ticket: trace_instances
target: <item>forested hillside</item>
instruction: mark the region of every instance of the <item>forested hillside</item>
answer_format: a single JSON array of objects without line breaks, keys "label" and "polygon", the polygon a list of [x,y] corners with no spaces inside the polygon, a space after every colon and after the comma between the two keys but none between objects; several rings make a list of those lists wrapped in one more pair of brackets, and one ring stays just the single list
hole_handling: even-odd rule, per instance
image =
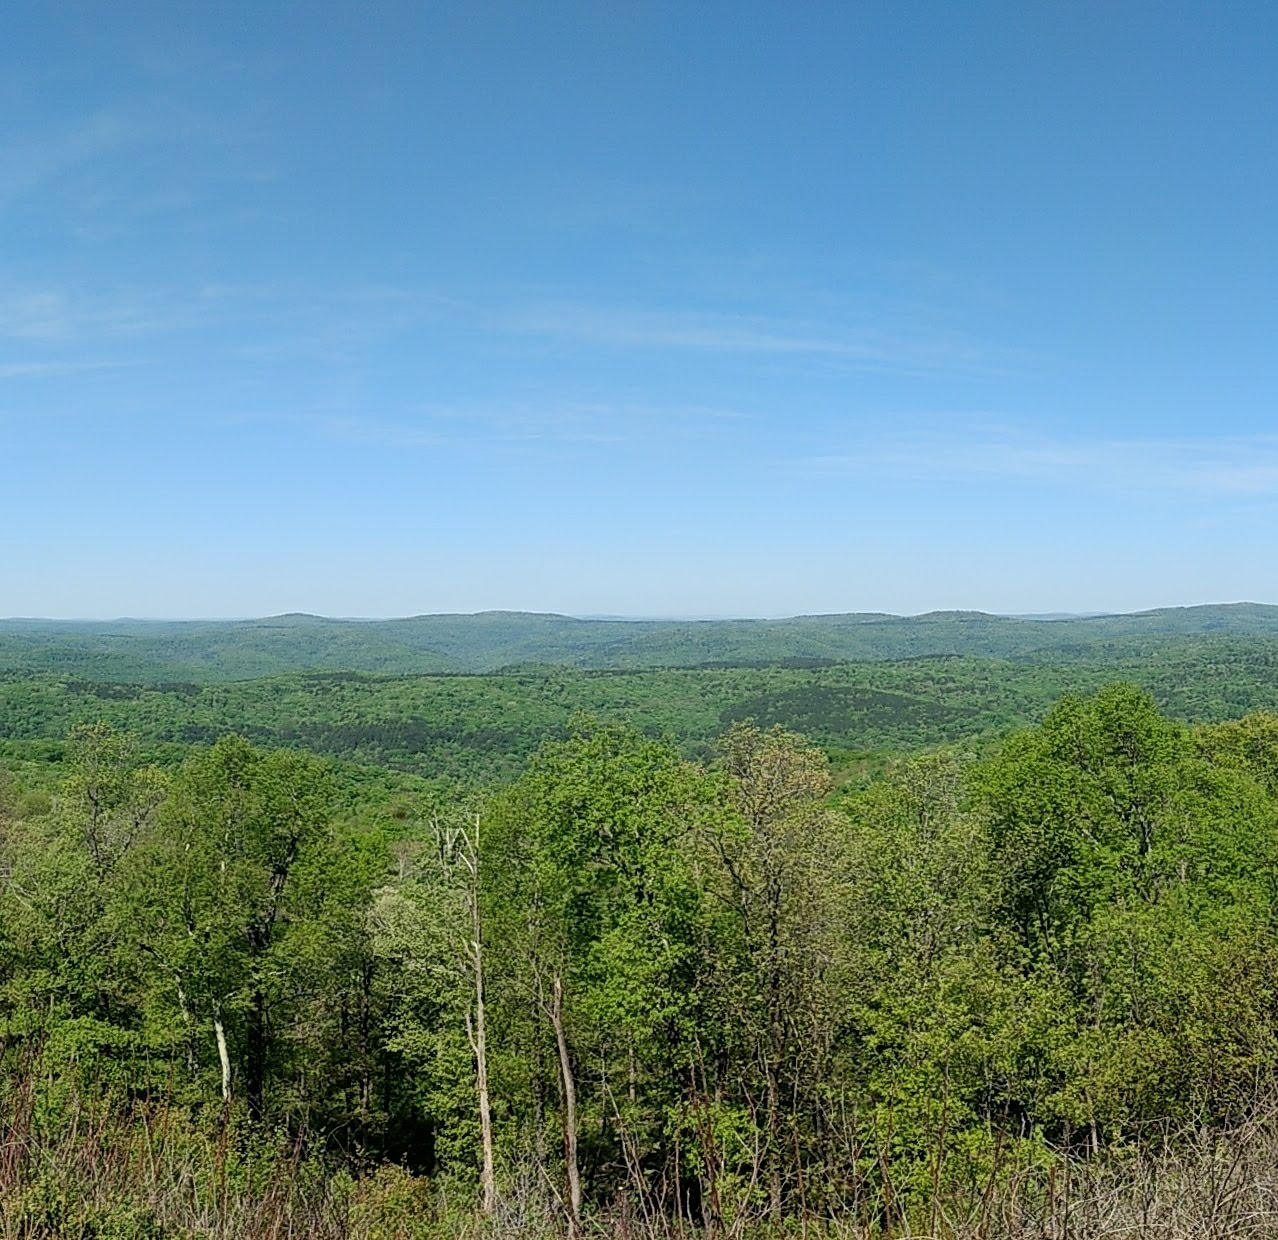
[{"label": "forested hillside", "polygon": [[489,785],[514,777],[544,738],[564,736],[575,714],[626,723],[651,736],[671,736],[690,755],[701,755],[729,724],[747,719],[800,732],[826,748],[839,764],[960,742],[982,744],[1040,720],[1060,696],[1123,680],[1144,686],[1170,715],[1191,722],[1226,720],[1254,710],[1278,710],[1278,639],[1173,636],[1130,640],[1042,661],[945,657],[804,667],[768,666],[597,672],[542,667],[489,676],[373,677],[356,673],[297,675],[221,684],[163,683],[152,674],[134,683],[102,682],[68,676],[0,674],[0,743],[61,740],[73,724],[103,720],[133,733],[158,755],[236,732],[263,746],[287,746],[444,780]]},{"label": "forested hillside", "polygon": [[513,665],[545,663],[595,669],[894,659],[954,655],[996,658],[1054,658],[1104,646],[1179,635],[1278,636],[1278,607],[1237,604],[1167,609],[1124,615],[1055,619],[1000,617],[977,612],[940,612],[911,617],[870,614],[807,616],[781,620],[588,620],[556,615],[507,612],[429,616],[383,621],[336,620],[298,614],[259,620],[215,622],[112,621],[108,622],[0,621],[0,670],[48,671],[98,680],[152,683],[158,681],[220,682],[298,671],[354,671],[379,674],[493,671]]},{"label": "forested hillside", "polygon": [[[597,1229],[655,1236],[833,1228],[846,1234],[1061,1235],[1065,1217],[1102,1208],[1129,1225],[1149,1188],[1191,1176],[1207,1140],[1250,1168],[1278,1149],[1264,1110],[1278,1079],[1278,1018],[1269,979],[1278,969],[1278,638],[1175,634],[1113,636],[1022,658],[936,657],[833,663],[596,670],[540,666],[487,675],[304,673],[224,682],[164,681],[164,653],[128,681],[12,669],[0,676],[0,996],[10,1160],[0,1160],[0,1212],[40,1235],[448,1235],[484,1226],[532,1235]],[[1221,1217],[1221,1201],[1157,1188],[1167,1219]]]},{"label": "forested hillside", "polygon": [[[76,694],[108,715],[126,705],[142,730],[80,721],[61,743],[12,761],[0,786],[0,1069],[4,1074],[0,1210],[21,1235],[136,1236],[777,1235],[1012,1237],[1134,1234],[1238,1235],[1272,1193],[1278,1139],[1267,1109],[1278,1070],[1278,714],[1191,728],[1164,715],[1141,689],[1119,686],[1060,700],[1038,725],[976,755],[953,748],[903,758],[835,795],[827,754],[795,732],[738,721],[713,732],[713,703],[700,758],[624,724],[580,721],[540,744],[515,776],[470,796],[232,736],[148,755],[146,696]],[[255,687],[258,710],[273,701],[278,728],[313,685],[289,680]]]}]

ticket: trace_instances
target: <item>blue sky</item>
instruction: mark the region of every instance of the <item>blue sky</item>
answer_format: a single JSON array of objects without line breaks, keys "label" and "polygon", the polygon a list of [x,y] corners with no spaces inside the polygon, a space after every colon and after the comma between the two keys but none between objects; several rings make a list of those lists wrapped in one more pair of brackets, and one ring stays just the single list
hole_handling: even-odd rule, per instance
[{"label": "blue sky", "polygon": [[1242,599],[1278,602],[1278,82],[1278,7],[1257,3],[664,3],[34,4],[5,5],[0,86],[0,616],[232,616],[299,610],[365,616],[503,608],[642,615],[776,615],[818,611],[1103,610]]}]

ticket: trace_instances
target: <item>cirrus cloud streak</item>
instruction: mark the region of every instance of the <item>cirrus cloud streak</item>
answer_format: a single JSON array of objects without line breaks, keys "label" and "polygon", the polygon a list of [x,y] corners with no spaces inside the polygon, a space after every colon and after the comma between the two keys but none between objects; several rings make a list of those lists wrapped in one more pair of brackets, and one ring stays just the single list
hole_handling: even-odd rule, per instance
[{"label": "cirrus cloud streak", "polygon": [[857,449],[803,458],[793,462],[798,469],[817,472],[885,474],[904,479],[962,483],[1012,481],[1113,491],[1186,492],[1213,495],[1253,496],[1278,494],[1278,434],[1205,438],[1118,438],[1050,437],[1009,430],[978,429],[965,433],[923,432],[906,437],[870,439]]}]

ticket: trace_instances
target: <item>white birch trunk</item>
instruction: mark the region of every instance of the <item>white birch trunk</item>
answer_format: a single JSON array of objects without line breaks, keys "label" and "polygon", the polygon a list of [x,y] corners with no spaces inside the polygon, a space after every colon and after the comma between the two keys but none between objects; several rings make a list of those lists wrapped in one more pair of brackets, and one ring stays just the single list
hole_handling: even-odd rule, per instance
[{"label": "white birch trunk", "polygon": [[220,1005],[215,1002],[213,1008],[213,1023],[221,1070],[221,1089],[224,1105],[228,1111],[232,1100],[232,1083],[231,1064],[225,1030],[221,1015]]},{"label": "white birch trunk", "polygon": [[476,818],[468,868],[470,880],[468,894],[472,937],[469,946],[474,985],[475,1015],[473,1025],[467,1013],[467,1029],[476,1063],[476,1081],[481,1127],[482,1164],[481,1171],[482,1213],[490,1217],[496,1209],[496,1196],[492,1126],[489,1093],[486,1048],[486,1015],[484,986],[481,915],[479,897],[479,822]]},{"label": "white birch trunk", "polygon": [[563,1020],[562,983],[560,976],[556,974],[553,981],[553,996],[550,1014],[556,1037],[561,1073],[564,1101],[564,1151],[568,1192],[568,1219],[570,1235],[579,1235],[582,1196],[577,1149],[577,1116],[575,1084]]}]

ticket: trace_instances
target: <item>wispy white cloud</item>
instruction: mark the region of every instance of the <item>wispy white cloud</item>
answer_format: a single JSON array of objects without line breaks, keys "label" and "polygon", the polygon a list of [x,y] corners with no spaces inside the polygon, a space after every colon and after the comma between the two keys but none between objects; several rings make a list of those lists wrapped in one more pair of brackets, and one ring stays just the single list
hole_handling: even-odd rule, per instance
[{"label": "wispy white cloud", "polygon": [[563,339],[600,346],[657,350],[675,350],[824,359],[852,367],[920,371],[1006,372],[1032,364],[1035,359],[945,329],[924,327],[895,331],[830,322],[724,313],[649,310],[567,305],[551,305],[496,311],[492,316],[493,327],[513,333]]},{"label": "wispy white cloud", "polygon": [[254,330],[232,349],[238,356],[260,359],[319,356],[329,361],[348,360],[373,353],[388,341],[429,331],[441,325],[474,322],[474,308],[431,290],[398,287],[393,285],[366,285],[308,293],[294,289],[218,291],[226,313],[237,305],[241,322]]},{"label": "wispy white cloud", "polygon": [[110,155],[139,140],[147,130],[135,120],[121,113],[106,111],[77,121],[59,129],[18,136],[0,142],[0,208],[36,191],[67,172],[101,157]]},{"label": "wispy white cloud", "polygon": [[461,331],[468,350],[534,340],[593,350],[728,354],[866,370],[1001,375],[1040,368],[1043,357],[983,340],[946,325],[943,315],[919,304],[872,309],[839,307],[820,297],[807,297],[809,313],[769,315],[672,307],[654,308],[551,300],[513,289],[482,296],[466,296],[436,288],[386,285],[316,291],[278,290],[270,300],[268,329],[245,340],[236,352],[255,357],[283,356],[315,352],[331,357],[377,346],[394,336]]},{"label": "wispy white cloud", "polygon": [[[0,218],[11,215],[48,236],[66,235],[81,243],[101,245],[151,241],[158,222],[189,236],[232,232],[244,223],[278,217],[279,205],[260,202],[262,185],[280,180],[280,167],[265,148],[266,110],[239,80],[231,105],[213,110],[193,103],[189,92],[174,89],[173,83],[156,83],[83,114],[49,123],[44,110],[14,109],[0,117]],[[209,74],[191,74],[206,81]]]},{"label": "wispy white cloud", "polygon": [[1164,438],[1045,437],[1009,430],[980,428],[962,434],[923,432],[906,437],[869,438],[855,449],[805,458],[793,464],[809,471],[869,473],[921,480],[971,482],[1009,480],[1104,490],[1194,492],[1215,495],[1258,496],[1278,493],[1278,434],[1190,439]]},{"label": "wispy white cloud", "polygon": [[476,406],[423,406],[394,418],[369,416],[349,409],[318,410],[281,419],[306,426],[311,432],[351,441],[406,449],[467,445],[522,445],[553,444],[614,445],[709,438],[733,433],[733,427],[750,416],[730,409],[688,404],[669,406],[645,404],[547,400],[540,403]]},{"label": "wispy white cloud", "polygon": [[286,363],[313,357],[326,367],[365,368],[370,375],[389,348],[397,358],[428,355],[429,347],[446,347],[474,355],[498,351],[507,365],[511,351],[553,342],[584,352],[627,351],[676,354],[717,354],[801,367],[924,375],[996,376],[1038,368],[1042,360],[929,323],[927,314],[880,316],[887,327],[857,327],[850,315],[768,316],[674,309],[662,310],[541,302],[517,295],[468,300],[434,288],[377,284],[340,288],[266,283],[79,289],[69,285],[12,289],[0,295],[0,339],[77,351],[80,356],[111,352],[121,341],[200,334],[233,359]]},{"label": "wispy white cloud", "polygon": [[102,360],[98,361],[31,361],[8,363],[0,363],[0,380],[51,378],[80,373],[132,368],[147,365],[144,360]]},{"label": "wispy white cloud", "polygon": [[181,283],[107,287],[77,287],[69,283],[24,286],[12,278],[0,293],[0,348],[7,344],[9,353],[36,354],[35,359],[21,358],[23,364],[89,365],[123,347],[137,348],[140,341],[153,341],[162,352],[162,341],[197,337],[204,348],[217,347],[233,358],[288,360],[306,357],[340,364],[373,358],[389,342],[429,328],[456,313],[446,299],[430,293],[379,285],[317,291],[286,284]]},{"label": "wispy white cloud", "polygon": [[175,290],[151,289],[129,289],[89,294],[51,287],[31,288],[0,297],[0,338],[35,344],[56,345],[133,338],[169,331],[191,324],[196,311],[190,299],[180,297]]}]

